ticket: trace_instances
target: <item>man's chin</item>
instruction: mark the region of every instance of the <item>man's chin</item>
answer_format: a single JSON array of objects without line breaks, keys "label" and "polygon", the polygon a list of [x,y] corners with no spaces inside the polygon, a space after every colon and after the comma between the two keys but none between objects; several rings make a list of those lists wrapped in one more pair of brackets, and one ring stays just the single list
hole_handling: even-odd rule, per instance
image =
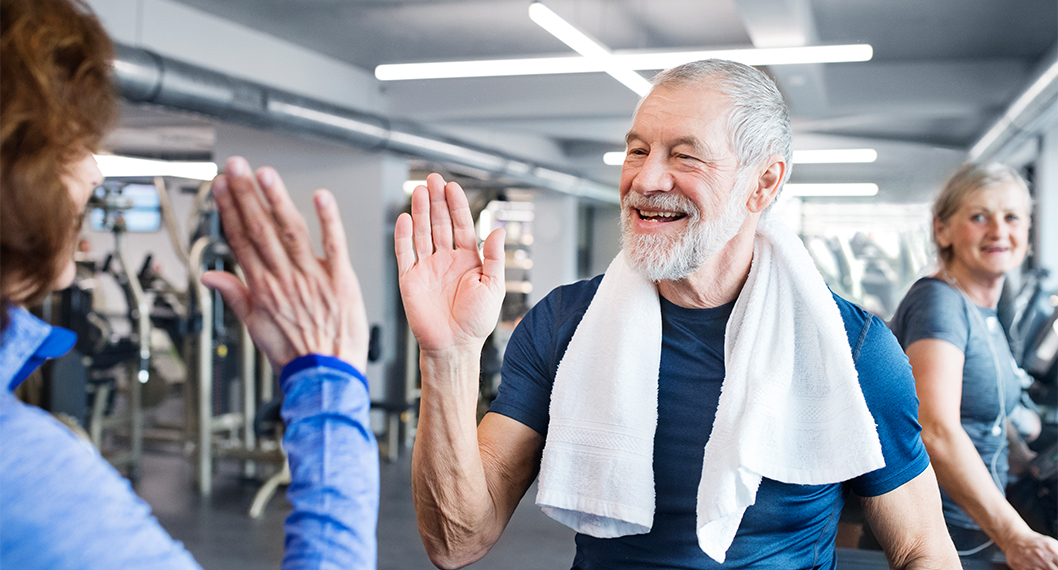
[{"label": "man's chin", "polygon": [[646,253],[642,251],[627,250],[627,258],[633,271],[653,282],[666,281],[673,281],[682,279],[693,273],[696,268],[692,267],[687,263],[675,258],[670,251],[663,257]]}]

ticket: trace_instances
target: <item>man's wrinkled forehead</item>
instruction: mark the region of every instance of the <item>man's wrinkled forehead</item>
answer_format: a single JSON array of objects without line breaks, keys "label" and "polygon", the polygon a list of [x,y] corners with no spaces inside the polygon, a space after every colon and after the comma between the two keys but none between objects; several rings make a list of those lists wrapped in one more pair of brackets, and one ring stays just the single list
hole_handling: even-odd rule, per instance
[{"label": "man's wrinkled forehead", "polygon": [[[699,83],[673,86],[667,85],[657,86],[645,97],[640,101],[633,116],[632,126],[625,136],[626,146],[633,141],[645,141],[645,133],[657,126],[654,122],[658,111],[674,114],[681,113],[687,118],[703,125],[720,121],[720,126],[727,134],[727,120],[731,112],[730,99],[726,94],[708,84]],[[680,144],[687,144],[702,152],[711,150],[706,141],[692,133],[684,133],[673,138],[669,143],[673,146]]]}]

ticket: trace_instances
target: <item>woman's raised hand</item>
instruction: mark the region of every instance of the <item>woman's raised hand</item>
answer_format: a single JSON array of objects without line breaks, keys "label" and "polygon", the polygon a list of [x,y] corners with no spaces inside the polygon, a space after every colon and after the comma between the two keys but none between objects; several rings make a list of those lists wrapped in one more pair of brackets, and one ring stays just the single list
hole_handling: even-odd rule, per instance
[{"label": "woman's raised hand", "polygon": [[201,283],[220,292],[225,302],[247,327],[254,342],[278,370],[298,356],[316,354],[339,357],[363,371],[366,367],[369,335],[366,314],[358,281],[350,262],[344,231],[333,194],[319,189],[314,195],[315,209],[321,225],[324,258],[317,257],[311,247],[305,221],[295,207],[278,173],[268,166],[253,172],[245,159],[234,157],[227,161],[224,171],[213,181],[213,193],[229,244],[245,276],[245,283],[231,273],[210,271],[203,274]]}]

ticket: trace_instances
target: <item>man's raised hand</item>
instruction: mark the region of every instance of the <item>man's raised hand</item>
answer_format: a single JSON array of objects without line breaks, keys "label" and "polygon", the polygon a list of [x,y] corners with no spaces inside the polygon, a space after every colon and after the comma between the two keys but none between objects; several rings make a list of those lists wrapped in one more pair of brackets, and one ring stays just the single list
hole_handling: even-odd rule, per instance
[{"label": "man's raised hand", "polygon": [[366,314],[358,281],[349,260],[345,234],[333,195],[325,190],[315,191],[314,202],[321,227],[324,258],[317,257],[311,247],[305,221],[294,206],[282,181],[274,169],[264,166],[254,173],[245,159],[235,157],[228,159],[223,173],[215,178],[212,189],[230,247],[245,276],[245,284],[231,273],[210,271],[203,274],[201,283],[220,292],[225,302],[247,327],[255,343],[278,370],[295,358],[309,353],[340,357],[363,372],[366,366],[369,335]]},{"label": "man's raised hand", "polygon": [[466,197],[459,185],[453,182],[446,184],[439,174],[433,173],[427,179],[427,186],[420,186],[413,192],[411,214],[401,214],[397,221],[394,234],[400,289],[408,321],[423,353],[441,354],[450,350],[467,350],[479,352],[485,339],[495,328],[505,290],[504,277],[504,231],[494,230],[484,242],[483,257],[478,252],[473,220]]}]

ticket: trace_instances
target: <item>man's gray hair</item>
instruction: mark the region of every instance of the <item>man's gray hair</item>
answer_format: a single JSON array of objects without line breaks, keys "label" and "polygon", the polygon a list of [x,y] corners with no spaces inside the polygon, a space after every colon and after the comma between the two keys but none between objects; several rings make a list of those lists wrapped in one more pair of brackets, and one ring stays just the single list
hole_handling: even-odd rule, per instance
[{"label": "man's gray hair", "polygon": [[785,101],[773,81],[763,73],[747,65],[725,60],[711,59],[687,63],[658,73],[652,80],[654,88],[661,87],[675,88],[688,86],[711,87],[729,97],[728,131],[732,148],[739,163],[740,170],[764,161],[769,155],[780,154],[786,161],[783,183],[788,179],[791,168],[792,150],[792,130]]}]

